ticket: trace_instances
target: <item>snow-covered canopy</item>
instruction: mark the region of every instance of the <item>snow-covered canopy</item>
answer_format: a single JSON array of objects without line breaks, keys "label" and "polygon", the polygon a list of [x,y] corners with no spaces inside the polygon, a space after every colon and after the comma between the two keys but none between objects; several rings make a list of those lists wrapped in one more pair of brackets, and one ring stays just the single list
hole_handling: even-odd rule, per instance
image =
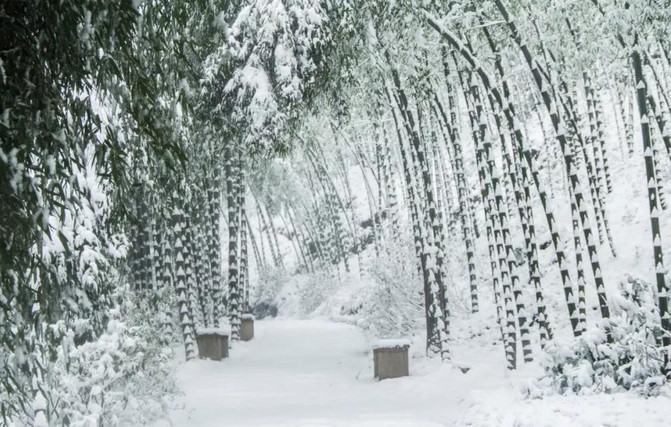
[{"label": "snow-covered canopy", "polygon": [[329,44],[330,34],[326,12],[318,0],[259,0],[245,6],[227,30],[227,44],[219,48],[206,59],[204,67],[202,95],[212,100],[213,113],[236,133],[244,134],[243,144],[249,145],[255,144],[255,148],[264,148],[269,141],[275,141],[299,111],[298,107],[304,102],[307,89],[315,82],[315,73],[323,67],[321,51]]}]

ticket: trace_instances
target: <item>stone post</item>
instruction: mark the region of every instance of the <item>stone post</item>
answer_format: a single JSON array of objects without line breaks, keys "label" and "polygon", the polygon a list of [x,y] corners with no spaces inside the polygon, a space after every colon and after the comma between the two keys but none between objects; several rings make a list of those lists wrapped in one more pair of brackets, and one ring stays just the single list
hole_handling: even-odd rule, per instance
[{"label": "stone post", "polygon": [[229,339],[229,335],[224,331],[212,328],[198,330],[196,337],[199,355],[200,359],[210,359],[215,361],[219,361],[229,356],[229,351],[228,347]]},{"label": "stone post", "polygon": [[255,317],[251,314],[244,314],[241,316],[241,320],[240,339],[243,341],[250,341],[254,336],[254,323]]},{"label": "stone post", "polygon": [[409,342],[405,340],[381,340],[373,346],[374,360],[374,377],[380,380],[391,378],[403,377],[409,375],[409,365],[408,350],[410,346]]}]

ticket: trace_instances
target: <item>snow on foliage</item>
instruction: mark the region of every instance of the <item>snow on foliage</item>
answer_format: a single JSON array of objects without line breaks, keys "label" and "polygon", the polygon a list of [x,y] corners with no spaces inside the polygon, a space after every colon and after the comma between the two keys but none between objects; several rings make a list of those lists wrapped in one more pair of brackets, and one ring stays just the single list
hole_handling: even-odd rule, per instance
[{"label": "snow on foliage", "polygon": [[286,270],[282,268],[273,268],[267,267],[259,269],[258,274],[257,283],[252,296],[252,308],[256,317],[261,319],[269,316],[273,317],[277,315],[278,311],[279,299],[279,295],[289,278]]},{"label": "snow on foliage", "polygon": [[263,0],[253,2],[242,9],[227,31],[228,44],[219,48],[205,60],[203,79],[204,86],[203,95],[213,98],[214,110],[231,128],[240,130],[245,144],[257,144],[278,138],[297,112],[308,89],[315,79],[315,73],[322,67],[319,51],[330,39],[326,13],[318,0]]},{"label": "snow on foliage", "polygon": [[[83,319],[70,326],[66,321],[59,321],[49,327],[50,338],[60,344],[50,353],[44,344],[37,343],[36,350],[29,356],[20,354],[8,355],[8,367],[19,366],[29,362],[38,363],[45,369],[43,375],[35,379],[34,386],[40,389],[33,401],[31,410],[36,425],[67,425],[75,427],[85,427],[137,425],[153,420],[162,414],[177,390],[173,379],[172,364],[174,353],[157,332],[157,324],[152,319],[151,310],[135,303],[135,298],[127,289],[119,288],[116,297],[125,302],[110,312],[111,319],[107,323],[105,330],[95,339],[81,342],[81,332],[90,330]],[[10,424],[19,427],[30,425],[28,418],[14,418]],[[1,396],[8,404],[15,397]]]},{"label": "snow on foliage", "polygon": [[[669,6],[664,2],[568,2],[542,1],[419,2],[293,0],[83,2],[22,2],[1,12],[0,93],[0,417],[11,426],[144,424],[162,412],[175,391],[170,364],[178,324],[187,360],[195,359],[195,334],[220,333],[226,309],[236,332],[240,308],[248,308],[249,241],[259,274],[253,313],[276,316],[278,308],[306,317],[323,315],[355,324],[376,338],[425,335],[428,353],[450,360],[450,348],[478,338],[505,350],[509,370],[517,369],[516,360],[537,361],[535,331],[538,324],[545,376],[527,386],[527,395],[578,394],[632,390],[647,396],[668,392],[669,313],[662,243],[668,236],[668,212],[663,191],[670,169],[660,141],[669,148]],[[625,199],[627,212],[649,204],[652,257],[640,258],[622,241],[640,233],[640,218],[618,218],[617,199]],[[255,154],[280,154],[294,138],[301,154],[266,170]],[[629,181],[645,159],[646,177],[631,179],[648,198],[626,198],[611,181]],[[657,272],[657,287],[629,277],[616,295],[606,285],[624,270],[645,276]],[[574,339],[562,340],[567,324],[556,307],[565,302]],[[225,184],[229,229],[224,240],[221,191]],[[246,201],[254,198],[260,221],[249,221]],[[225,238],[229,244],[227,293],[222,252]],[[600,310],[590,311],[590,287],[593,278]],[[273,268],[266,265],[266,247],[271,249]],[[292,250],[296,275],[288,276]]]},{"label": "snow on foliage", "polygon": [[407,241],[390,244],[386,247],[387,255],[371,265],[369,271],[371,281],[363,292],[361,297],[357,299],[361,305],[357,315],[361,317],[358,324],[374,336],[385,338],[412,335],[421,327],[421,321],[423,314],[423,301],[421,293],[421,282],[414,258],[414,249]]},{"label": "snow on foliage", "polygon": [[[562,393],[591,394],[597,392],[612,392],[624,390],[634,390],[645,395],[656,395],[663,392],[663,387],[666,383],[662,368],[664,359],[662,351],[656,344],[663,332],[660,326],[658,310],[654,302],[652,285],[642,280],[628,276],[620,285],[620,292],[612,298],[612,316],[609,322],[602,322],[589,329],[580,337],[568,340],[558,340],[549,344],[546,349],[546,357],[543,362],[546,372],[545,376],[538,380],[530,382],[525,391],[532,397],[538,397],[553,392]],[[607,342],[604,327],[611,331],[614,342]]]},{"label": "snow on foliage", "polygon": [[339,283],[338,278],[333,276],[330,271],[323,270],[305,275],[304,280],[298,288],[297,293],[300,310],[303,316],[307,316],[312,314],[321,306],[328,305],[328,301],[336,292],[339,287]]}]

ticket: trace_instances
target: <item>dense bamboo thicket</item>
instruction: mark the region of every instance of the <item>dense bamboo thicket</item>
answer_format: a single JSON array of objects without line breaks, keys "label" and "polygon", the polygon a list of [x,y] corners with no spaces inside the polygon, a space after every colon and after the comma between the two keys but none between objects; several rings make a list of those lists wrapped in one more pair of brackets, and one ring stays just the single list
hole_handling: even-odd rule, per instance
[{"label": "dense bamboo thicket", "polygon": [[[647,289],[656,316],[647,337],[654,342],[653,372],[669,375],[671,332],[664,242],[665,182],[671,167],[671,5],[655,1],[593,0],[577,2],[549,0],[362,1],[261,1],[29,2],[11,1],[0,4],[0,259],[2,290],[0,297],[0,418],[26,425],[61,425],[92,412],[89,401],[97,401],[96,420],[116,418],[124,400],[105,400],[105,393],[171,388],[166,355],[158,350],[181,340],[187,360],[197,357],[196,330],[230,325],[233,344],[239,339],[240,317],[255,310],[254,283],[279,271],[323,277],[366,276],[378,266],[412,252],[412,268],[401,272],[408,281],[385,293],[422,312],[427,354],[449,362],[456,306],[467,318],[490,310],[508,369],[530,362],[561,336],[583,337],[587,330],[598,330],[601,345],[616,345],[625,339],[612,313],[617,284],[607,282],[622,252],[612,208],[622,173],[641,163],[646,177],[630,184],[648,193],[651,258],[641,260],[656,285]],[[89,352],[102,367],[109,352],[119,356],[105,376],[87,365]],[[141,385],[136,374],[146,365],[159,366],[155,379]],[[548,294],[561,295],[561,304],[548,305]],[[88,379],[75,387],[72,377]],[[141,397],[155,404],[154,393]],[[592,297],[599,310],[589,310]]]}]

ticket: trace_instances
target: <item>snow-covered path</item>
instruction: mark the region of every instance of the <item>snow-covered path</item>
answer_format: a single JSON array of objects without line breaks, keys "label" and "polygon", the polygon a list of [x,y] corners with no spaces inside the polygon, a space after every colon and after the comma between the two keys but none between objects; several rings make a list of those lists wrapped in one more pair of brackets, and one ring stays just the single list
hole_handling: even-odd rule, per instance
[{"label": "snow-covered path", "polygon": [[372,363],[367,342],[359,330],[351,326],[321,321],[280,320],[256,323],[256,338],[248,343],[238,343],[231,352],[231,357],[222,362],[198,361],[182,365],[178,373],[179,383],[186,396],[187,407],[171,415],[172,425],[177,427],[252,426],[347,426],[353,425],[418,426],[443,425],[431,420],[430,411],[423,418],[423,408],[428,409],[434,398],[427,401],[428,394],[407,378],[377,382],[372,379]]},{"label": "snow-covered path", "polygon": [[665,397],[644,399],[629,393],[588,396],[553,396],[540,400],[525,400],[520,393],[521,384],[535,375],[533,366],[516,371],[513,377],[499,363],[501,347],[489,345],[484,341],[455,344],[454,358],[472,369],[466,374],[446,364],[420,357],[418,348],[410,362],[410,377],[381,381],[374,380],[370,347],[360,330],[352,326],[316,320],[274,320],[256,322],[256,338],[248,343],[236,343],[229,359],[219,362],[200,360],[179,364],[177,372],[179,385],[185,394],[181,401],[184,408],[170,412],[169,419],[158,422],[154,427],[318,426],[421,426],[508,426],[512,427],[607,426],[664,426],[671,416],[671,401]]}]

